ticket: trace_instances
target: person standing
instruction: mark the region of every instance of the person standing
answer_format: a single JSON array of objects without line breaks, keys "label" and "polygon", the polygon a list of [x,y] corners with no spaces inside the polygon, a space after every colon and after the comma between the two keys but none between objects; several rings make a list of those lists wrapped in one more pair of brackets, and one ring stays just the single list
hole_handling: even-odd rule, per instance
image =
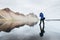
[{"label": "person standing", "polygon": [[[40,29],[41,31],[46,32],[44,31],[45,25],[44,21],[45,19],[44,14],[42,12],[39,14],[40,18],[40,25],[39,23]],[[41,25],[43,22],[43,26]]]}]

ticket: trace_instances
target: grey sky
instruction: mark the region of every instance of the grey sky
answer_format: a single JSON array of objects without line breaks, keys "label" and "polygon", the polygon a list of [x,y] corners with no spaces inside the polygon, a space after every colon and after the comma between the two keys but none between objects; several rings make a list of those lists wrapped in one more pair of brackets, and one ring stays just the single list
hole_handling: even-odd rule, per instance
[{"label": "grey sky", "polygon": [[[31,12],[32,12],[38,15],[41,11],[44,13],[45,13],[46,18],[60,18],[60,10],[59,12],[60,8],[60,0],[0,0],[0,8],[4,8],[7,7],[15,11],[21,12],[22,13],[27,14]],[[53,17],[53,15],[54,15],[54,16]]]}]

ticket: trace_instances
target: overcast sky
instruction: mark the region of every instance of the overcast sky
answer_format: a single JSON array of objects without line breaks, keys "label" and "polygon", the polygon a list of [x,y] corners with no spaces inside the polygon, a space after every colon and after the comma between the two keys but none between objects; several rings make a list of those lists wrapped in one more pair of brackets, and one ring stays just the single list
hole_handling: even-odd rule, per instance
[{"label": "overcast sky", "polygon": [[46,18],[60,18],[60,0],[0,0],[0,8],[6,8],[7,7],[15,11],[21,12],[22,13],[27,14],[31,12],[33,12],[35,14],[39,15],[40,12],[43,12],[44,13]]}]

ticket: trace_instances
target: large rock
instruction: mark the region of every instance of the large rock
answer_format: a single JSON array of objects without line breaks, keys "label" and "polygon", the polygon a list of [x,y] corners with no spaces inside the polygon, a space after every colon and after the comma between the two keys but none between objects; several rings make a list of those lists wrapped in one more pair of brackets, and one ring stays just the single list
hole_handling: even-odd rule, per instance
[{"label": "large rock", "polygon": [[14,12],[9,9],[10,8],[6,8],[4,9],[0,9],[0,31],[3,31],[10,32],[13,28],[20,27],[24,26],[25,24],[31,26],[32,26],[36,24],[37,24],[38,20],[39,20],[36,15],[35,15],[31,13],[27,15],[22,14],[18,12]]}]

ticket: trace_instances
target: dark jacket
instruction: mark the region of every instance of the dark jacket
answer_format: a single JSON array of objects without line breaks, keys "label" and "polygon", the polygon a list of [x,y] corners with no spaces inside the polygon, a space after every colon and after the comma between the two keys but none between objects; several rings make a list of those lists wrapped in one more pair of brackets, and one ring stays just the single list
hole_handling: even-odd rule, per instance
[{"label": "dark jacket", "polygon": [[42,20],[45,19],[44,14],[41,12],[39,16],[40,16]]}]

